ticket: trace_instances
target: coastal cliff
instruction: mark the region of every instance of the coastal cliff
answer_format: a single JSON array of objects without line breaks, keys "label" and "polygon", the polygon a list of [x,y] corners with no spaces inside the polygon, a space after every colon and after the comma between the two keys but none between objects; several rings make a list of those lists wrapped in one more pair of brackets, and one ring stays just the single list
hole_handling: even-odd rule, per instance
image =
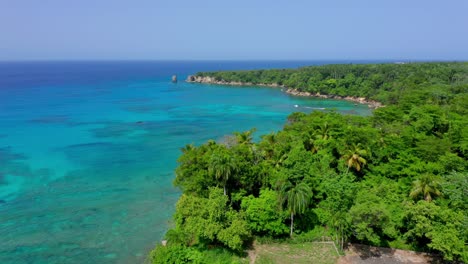
[{"label": "coastal cliff", "polygon": [[368,99],[364,97],[341,96],[337,95],[332,95],[316,93],[312,93],[298,90],[300,89],[289,88],[283,85],[280,85],[276,83],[266,84],[268,83],[256,83],[256,84],[249,82],[238,82],[232,81],[218,80],[214,77],[208,76],[199,76],[189,75],[185,82],[193,83],[216,84],[221,85],[244,86],[257,86],[277,88],[281,88],[286,93],[294,96],[317,97],[315,98],[331,99],[351,101],[352,102],[361,104],[365,104],[369,106],[369,108],[376,109],[384,106],[383,104],[377,101]]}]

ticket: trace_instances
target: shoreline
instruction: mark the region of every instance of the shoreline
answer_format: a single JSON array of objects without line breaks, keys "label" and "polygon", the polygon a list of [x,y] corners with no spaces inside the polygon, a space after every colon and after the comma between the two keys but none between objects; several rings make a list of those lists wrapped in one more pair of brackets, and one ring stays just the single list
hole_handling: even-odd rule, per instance
[{"label": "shoreline", "polygon": [[289,88],[283,85],[275,84],[277,83],[270,84],[262,83],[256,84],[248,82],[231,82],[222,80],[218,81],[214,78],[209,76],[203,77],[199,76],[189,75],[186,80],[186,82],[191,83],[218,84],[217,85],[243,86],[256,86],[276,88],[282,88],[281,90],[289,95],[307,97],[312,97],[326,99],[330,99],[343,100],[361,104],[365,104],[372,109],[376,109],[384,106],[383,104],[377,101],[368,99],[364,97],[343,96],[335,95],[320,94],[319,92],[313,93],[303,91],[293,88]]}]

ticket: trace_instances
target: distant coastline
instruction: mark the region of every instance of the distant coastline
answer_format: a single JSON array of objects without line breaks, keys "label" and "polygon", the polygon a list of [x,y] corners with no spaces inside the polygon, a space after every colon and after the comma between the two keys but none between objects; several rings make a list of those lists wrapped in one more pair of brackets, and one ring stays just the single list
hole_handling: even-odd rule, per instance
[{"label": "distant coastline", "polygon": [[275,83],[267,84],[269,83],[259,83],[255,84],[250,82],[241,82],[220,80],[216,80],[216,78],[209,76],[203,76],[189,75],[186,80],[186,82],[191,83],[218,84],[217,85],[243,86],[258,86],[276,88],[280,88],[286,93],[295,96],[312,97],[326,99],[331,99],[344,100],[356,103],[368,105],[368,107],[372,109],[376,109],[384,106],[382,103],[377,101],[368,99],[364,97],[341,96],[337,95],[330,95],[317,93],[313,93],[297,90],[299,89],[285,87],[286,86]]}]

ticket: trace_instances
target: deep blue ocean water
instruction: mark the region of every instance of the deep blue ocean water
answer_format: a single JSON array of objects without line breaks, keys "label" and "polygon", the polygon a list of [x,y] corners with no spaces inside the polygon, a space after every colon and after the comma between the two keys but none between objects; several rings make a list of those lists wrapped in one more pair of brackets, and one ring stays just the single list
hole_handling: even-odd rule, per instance
[{"label": "deep blue ocean water", "polygon": [[343,101],[303,98],[286,95],[278,89],[253,87],[228,87],[213,85],[191,84],[180,81],[175,84],[170,82],[171,76],[176,73],[180,80],[199,71],[236,69],[287,68],[332,62],[257,61],[243,62],[0,62],[0,263],[134,263],[143,262],[148,252],[162,237],[171,224],[171,216],[180,192],[172,186],[180,148],[189,143],[200,144],[211,138],[218,140],[233,132],[257,128],[257,136],[281,129],[288,115],[294,111],[309,112],[319,108],[334,109],[345,113],[366,115],[370,113],[368,107]]}]

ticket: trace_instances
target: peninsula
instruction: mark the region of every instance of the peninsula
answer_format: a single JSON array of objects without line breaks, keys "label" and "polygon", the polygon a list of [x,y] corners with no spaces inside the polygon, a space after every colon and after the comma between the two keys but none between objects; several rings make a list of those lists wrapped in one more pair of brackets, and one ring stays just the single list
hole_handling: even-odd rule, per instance
[{"label": "peninsula", "polygon": [[[174,217],[175,227],[167,232],[164,245],[158,245],[151,254],[152,263],[246,263],[245,254],[262,263],[301,261],[315,263],[332,263],[349,248],[355,248],[361,245],[427,252],[449,261],[468,262],[467,234],[468,198],[466,194],[468,173],[468,62],[436,62],[432,63],[334,65],[314,66],[295,69],[207,72],[190,76],[187,81],[228,85],[255,85],[279,87],[294,95],[347,99],[351,98],[361,103],[375,102],[373,114],[365,117],[341,114],[334,112],[291,113],[282,131],[262,136],[260,141],[255,142],[252,135],[255,130],[236,132],[222,143],[211,140],[199,146],[187,145],[182,149],[174,183],[183,193],[177,204]],[[287,253],[294,249],[299,253],[288,259]],[[325,252],[322,242],[332,246]],[[325,260],[316,257],[331,256]],[[307,259],[297,259],[307,255]]]},{"label": "peninsula", "polygon": [[438,82],[435,78],[443,78],[449,82],[461,82],[466,63],[433,62],[431,63],[396,63],[374,64],[336,64],[304,67],[296,69],[281,69],[237,71],[200,72],[187,78],[188,82],[210,83],[224,85],[253,86],[264,86],[281,88],[287,93],[298,96],[312,96],[322,98],[342,99],[364,104],[368,104],[372,108],[378,108],[384,105],[395,103],[402,94],[406,94],[410,90],[420,90],[417,86],[428,81]]},{"label": "peninsula", "polygon": [[284,85],[280,85],[276,83],[266,84],[268,83],[237,82],[239,81],[227,81],[223,79],[218,80],[214,77],[208,76],[199,76],[189,75],[186,81],[190,83],[195,83],[214,84],[221,85],[244,86],[257,86],[277,88],[281,88],[281,90],[288,94],[295,96],[316,97],[316,98],[329,99],[344,100],[367,105],[371,108],[375,109],[383,106],[381,103],[374,100],[370,100],[364,97],[341,96],[337,95],[321,94],[320,92],[312,93],[301,89],[293,88],[289,88]]}]

